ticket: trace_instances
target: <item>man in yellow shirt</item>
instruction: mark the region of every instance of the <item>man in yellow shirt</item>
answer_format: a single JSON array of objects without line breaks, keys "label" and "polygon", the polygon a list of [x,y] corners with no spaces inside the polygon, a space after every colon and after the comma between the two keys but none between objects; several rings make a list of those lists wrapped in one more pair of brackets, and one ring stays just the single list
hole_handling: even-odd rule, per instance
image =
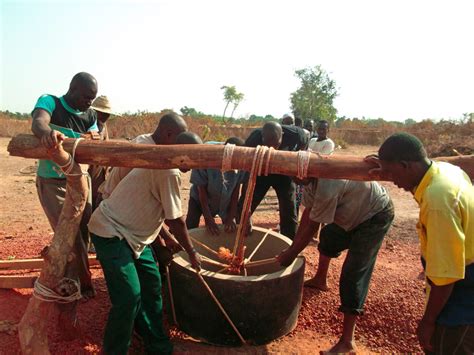
[{"label": "man in yellow shirt", "polygon": [[391,179],[398,187],[412,192],[420,208],[419,221],[417,226],[421,247],[421,254],[427,282],[427,301],[425,311],[417,330],[417,335],[421,345],[428,352],[452,354],[474,354],[474,189],[470,179],[464,171],[451,164],[431,161],[419,139],[407,133],[398,133],[389,137],[381,146],[378,153],[380,173],[389,175]]}]

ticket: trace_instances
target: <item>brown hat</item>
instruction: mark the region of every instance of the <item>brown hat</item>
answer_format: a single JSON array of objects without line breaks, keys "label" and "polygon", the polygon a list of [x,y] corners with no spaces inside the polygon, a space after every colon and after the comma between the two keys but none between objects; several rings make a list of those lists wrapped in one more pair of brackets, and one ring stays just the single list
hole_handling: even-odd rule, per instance
[{"label": "brown hat", "polygon": [[110,114],[118,116],[120,116],[119,114],[114,112],[111,107],[109,100],[107,96],[98,96],[93,102],[91,106],[94,110],[101,112]]}]

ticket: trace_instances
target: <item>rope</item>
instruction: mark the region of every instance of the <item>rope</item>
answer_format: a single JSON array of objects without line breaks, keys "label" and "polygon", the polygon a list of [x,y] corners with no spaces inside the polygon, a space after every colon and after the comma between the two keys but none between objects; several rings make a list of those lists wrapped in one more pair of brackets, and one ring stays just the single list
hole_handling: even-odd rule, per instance
[{"label": "rope", "polygon": [[35,175],[37,171],[37,167],[36,165],[34,166],[30,166],[24,167],[19,170],[19,173],[25,175]]},{"label": "rope", "polygon": [[199,271],[195,271],[200,281],[213,299],[216,304],[223,314],[226,319],[233,329],[243,344],[247,344],[245,340],[223,307],[219,301],[216,297],[211,289],[207,283],[204,279]]},{"label": "rope", "polygon": [[234,260],[240,262],[243,258],[243,244],[248,226],[251,211],[251,207],[257,176],[262,175],[262,169],[266,156],[265,173],[268,174],[271,154],[271,152],[269,148],[265,146],[257,146],[255,152],[248,182],[239,226],[237,231],[237,235],[233,250]]},{"label": "rope", "polygon": [[268,176],[269,172],[270,161],[272,152],[274,151],[274,148],[272,147],[271,146],[268,150],[268,154],[267,158],[264,172],[264,176]]},{"label": "rope", "polygon": [[169,295],[172,313],[174,324],[177,326],[179,326],[176,315],[175,309],[174,300],[171,283],[171,275],[169,271],[169,267],[167,266],[165,267],[166,273],[166,275],[168,286]]},{"label": "rope", "polygon": [[297,178],[301,180],[306,179],[309,166],[309,165],[311,153],[310,151],[305,151],[299,150],[297,156]]},{"label": "rope", "polygon": [[231,165],[235,144],[225,144],[224,147],[222,161],[222,165],[221,170],[224,172],[231,170],[232,170]]},{"label": "rope", "polygon": [[70,303],[78,300],[82,298],[80,290],[80,285],[78,281],[68,278],[63,278],[62,281],[66,281],[72,283],[76,290],[73,294],[67,296],[63,296],[59,294],[55,291],[40,283],[39,278],[34,283],[33,296],[42,301],[47,302],[66,303]]},{"label": "rope", "polygon": [[63,165],[56,164],[60,167],[61,170],[59,170],[55,167],[52,168],[60,175],[71,176],[79,176],[88,175],[88,173],[81,170],[81,173],[71,174],[73,173],[71,173],[74,167],[75,157],[75,155],[76,149],[80,141],[84,139],[85,138],[77,138],[74,142],[72,150],[72,154],[69,154],[69,157],[67,162]]},{"label": "rope", "polygon": [[269,229],[259,243],[250,255],[246,260],[245,263],[250,262],[250,261],[255,254],[264,242],[269,234],[272,230],[273,229]]}]

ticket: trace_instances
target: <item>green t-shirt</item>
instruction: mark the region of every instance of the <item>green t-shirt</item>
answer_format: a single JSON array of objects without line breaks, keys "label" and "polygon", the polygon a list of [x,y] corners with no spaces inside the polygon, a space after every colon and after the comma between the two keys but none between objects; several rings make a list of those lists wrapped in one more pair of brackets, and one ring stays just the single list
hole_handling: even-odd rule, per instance
[{"label": "green t-shirt", "polygon": [[[39,160],[38,168],[37,171],[37,175],[46,178],[65,178],[64,174],[61,173],[61,168],[57,164],[50,160]],[[58,126],[53,124],[49,124],[51,129],[59,131],[69,138],[80,138],[80,133],[75,132],[71,129]]]},{"label": "green t-shirt", "polygon": [[[51,95],[43,95],[38,100],[35,106],[35,109],[42,109],[48,112],[51,116],[51,122],[49,125],[51,129],[59,131],[69,138],[79,138],[81,133],[85,133],[88,131],[98,131],[96,115],[90,110],[83,113],[74,109],[68,105],[64,98],[64,97],[57,98]],[[66,178],[57,164],[49,160],[39,160],[37,175],[46,178]]]}]

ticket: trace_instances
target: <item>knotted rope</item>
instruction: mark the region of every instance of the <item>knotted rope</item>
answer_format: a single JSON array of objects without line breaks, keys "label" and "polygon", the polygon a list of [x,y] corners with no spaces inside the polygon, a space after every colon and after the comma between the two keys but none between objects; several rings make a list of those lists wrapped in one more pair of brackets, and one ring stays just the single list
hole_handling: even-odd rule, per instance
[{"label": "knotted rope", "polygon": [[82,298],[80,290],[80,285],[78,281],[68,278],[64,278],[60,281],[63,282],[72,283],[75,288],[75,292],[70,295],[64,296],[51,289],[44,285],[37,279],[34,284],[33,296],[38,299],[45,302],[68,303],[76,301]]},{"label": "knotted rope", "polygon": [[233,265],[239,265],[243,259],[244,245],[244,241],[247,231],[249,223],[249,219],[251,214],[251,208],[257,176],[262,175],[262,169],[265,165],[264,176],[268,175],[269,172],[271,155],[273,149],[265,146],[257,146],[253,160],[244,201],[239,225],[233,251],[234,259]]},{"label": "knotted rope", "polygon": [[231,165],[235,144],[226,144],[224,147],[223,155],[222,160],[222,165],[221,169],[223,173],[227,171],[232,170]]},{"label": "knotted rope", "polygon": [[84,139],[85,138],[77,138],[74,142],[72,150],[72,154],[69,154],[69,157],[67,162],[63,165],[61,165],[57,164],[61,170],[59,170],[55,167],[52,168],[60,175],[71,176],[77,176],[88,175],[88,173],[81,170],[81,173],[73,174],[71,173],[74,167],[74,165],[75,159],[74,161],[76,149],[80,141]]},{"label": "knotted rope", "polygon": [[306,179],[309,166],[309,165],[311,153],[310,151],[304,151],[300,150],[297,154],[297,178],[301,180]]}]

